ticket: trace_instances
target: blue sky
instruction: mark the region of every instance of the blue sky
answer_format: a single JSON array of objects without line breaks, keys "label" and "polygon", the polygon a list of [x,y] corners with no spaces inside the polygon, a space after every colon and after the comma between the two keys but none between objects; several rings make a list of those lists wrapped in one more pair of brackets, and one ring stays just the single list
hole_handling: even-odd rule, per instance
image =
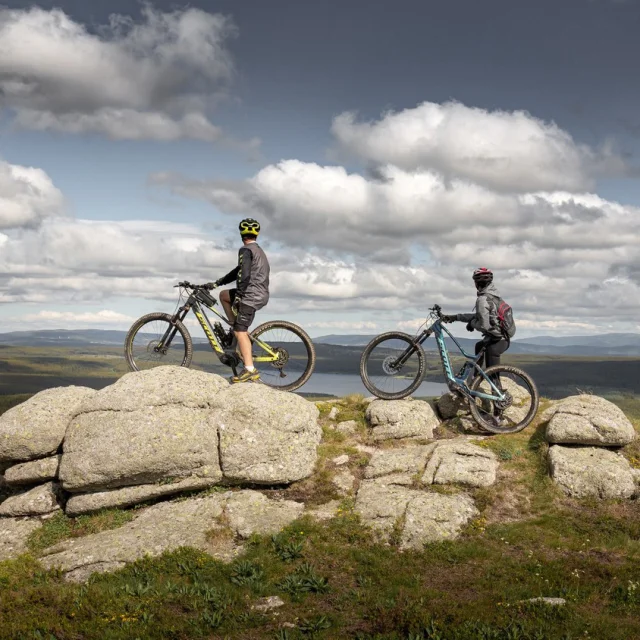
[{"label": "blue sky", "polygon": [[234,266],[237,223],[245,214],[260,218],[274,273],[273,299],[258,320],[285,316],[308,327],[311,334],[376,332],[383,329],[413,326],[434,301],[459,312],[474,304],[469,271],[483,263],[495,269],[497,284],[515,308],[520,335],[638,331],[640,264],[638,250],[640,86],[636,83],[640,5],[637,1],[575,0],[529,2],[453,0],[446,3],[403,0],[388,2],[193,1],[188,4],[84,1],[32,2],[0,0],[0,205],[0,314],[4,328],[126,328],[137,314],[173,307],[172,283],[181,278],[212,280]]}]

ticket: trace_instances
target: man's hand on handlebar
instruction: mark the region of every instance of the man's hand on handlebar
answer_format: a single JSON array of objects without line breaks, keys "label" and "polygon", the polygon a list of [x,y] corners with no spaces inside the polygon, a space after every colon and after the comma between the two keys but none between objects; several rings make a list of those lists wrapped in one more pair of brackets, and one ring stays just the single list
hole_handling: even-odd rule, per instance
[{"label": "man's hand on handlebar", "polygon": [[448,323],[452,323],[457,321],[458,319],[457,315],[442,315],[441,318],[442,322]]},{"label": "man's hand on handlebar", "polygon": [[203,285],[198,285],[191,283],[188,281],[182,281],[175,285],[174,284],[174,288],[185,288],[195,290],[200,289],[211,290],[216,288],[219,286],[218,281],[214,282],[210,282]]}]

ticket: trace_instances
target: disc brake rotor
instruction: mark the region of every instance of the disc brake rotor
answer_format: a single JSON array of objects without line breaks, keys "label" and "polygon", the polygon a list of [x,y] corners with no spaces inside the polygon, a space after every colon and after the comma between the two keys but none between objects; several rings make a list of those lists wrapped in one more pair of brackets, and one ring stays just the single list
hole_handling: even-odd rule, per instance
[{"label": "disc brake rotor", "polygon": [[275,368],[282,369],[287,363],[289,359],[289,354],[287,350],[281,347],[274,349],[277,356],[277,358],[275,361],[271,362],[271,366]]},{"label": "disc brake rotor", "polygon": [[396,375],[400,369],[395,364],[398,358],[394,356],[387,356],[382,363],[382,368],[384,372],[388,375]]},{"label": "disc brake rotor", "polygon": [[160,354],[164,355],[166,353],[166,349],[162,350],[156,350],[156,349],[160,342],[160,340],[153,340],[148,343],[147,350],[149,352]]},{"label": "disc brake rotor", "polygon": [[511,406],[513,402],[513,396],[508,392],[504,391],[505,399],[501,401],[494,401],[494,406],[499,409],[503,411]]}]

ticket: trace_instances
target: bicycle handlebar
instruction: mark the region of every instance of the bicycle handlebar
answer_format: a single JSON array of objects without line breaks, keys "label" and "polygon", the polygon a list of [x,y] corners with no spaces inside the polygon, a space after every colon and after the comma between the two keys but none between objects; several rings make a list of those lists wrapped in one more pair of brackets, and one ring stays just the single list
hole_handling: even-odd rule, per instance
[{"label": "bicycle handlebar", "polygon": [[174,288],[178,288],[178,287],[195,290],[201,289],[205,289],[207,287],[204,285],[199,285],[193,284],[187,281],[182,281],[175,285],[174,284]]},{"label": "bicycle handlebar", "polygon": [[442,316],[441,307],[437,304],[430,308],[430,310],[438,319],[442,319]]}]

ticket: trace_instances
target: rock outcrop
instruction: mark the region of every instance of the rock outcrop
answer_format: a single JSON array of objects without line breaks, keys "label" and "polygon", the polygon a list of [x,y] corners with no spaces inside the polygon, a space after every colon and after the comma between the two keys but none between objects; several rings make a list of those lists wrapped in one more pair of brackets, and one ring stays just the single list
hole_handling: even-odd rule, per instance
[{"label": "rock outcrop", "polygon": [[71,386],[44,390],[38,393],[25,402],[5,412],[0,418],[0,462],[5,461],[23,462],[55,454],[61,446],[71,419],[79,405],[97,391],[83,387]]},{"label": "rock outcrop", "polygon": [[218,433],[210,418],[211,403],[218,394],[229,386],[220,376],[178,367],[161,368],[126,374],[115,383],[96,393],[77,409],[65,436],[59,475],[63,489],[70,492],[102,491],[120,487],[148,484],[170,478],[195,478],[207,480],[213,485],[222,479],[218,455]]},{"label": "rock outcrop", "polygon": [[554,445],[549,449],[549,465],[551,476],[560,487],[567,495],[578,498],[593,497],[605,499],[620,498],[631,498],[636,492],[636,485],[633,471],[628,462],[623,456],[607,449],[592,447],[569,447]]},{"label": "rock outcrop", "polygon": [[[232,560],[252,534],[274,534],[304,514],[321,521],[339,514],[346,505],[335,500],[307,510],[302,502],[267,497],[277,492],[255,490],[261,485],[279,489],[314,474],[322,434],[317,406],[298,395],[280,392],[260,384],[230,385],[220,376],[178,367],[161,367],[129,374],[99,392],[78,387],[45,391],[0,417],[0,560],[26,551],[28,536],[61,508],[71,517],[111,507],[125,507],[210,488],[206,493],[139,508],[132,521],[116,529],[65,541],[44,551],[43,565],[60,568],[68,580],[85,581],[91,573],[114,570],[147,554],[154,555],[183,546],[197,547],[224,561]],[[449,432],[449,438],[433,441],[440,420],[429,403],[418,400],[387,401],[371,399],[364,414],[371,429],[367,437],[356,419],[336,424],[323,420],[343,450],[327,455],[320,464],[318,477],[293,489],[292,495],[303,495],[314,482],[328,482],[332,496],[355,497],[355,509],[365,523],[404,550],[437,541],[453,539],[479,514],[473,499],[479,489],[495,484],[499,465],[496,455],[486,446]],[[552,477],[568,496],[627,499],[640,494],[640,474],[621,454],[605,447],[621,447],[635,439],[635,431],[622,412],[606,400],[590,396],[577,396],[556,402],[548,412],[549,468]],[[466,401],[446,393],[437,403],[443,418],[471,421]],[[513,411],[522,411],[527,392],[505,380],[514,400]]]},{"label": "rock outcrop", "polygon": [[61,509],[58,503],[58,488],[52,481],[29,490],[9,497],[0,504],[0,517],[43,516],[47,516]]},{"label": "rock outcrop", "polygon": [[99,391],[77,387],[47,390],[0,417],[0,459],[1,471],[0,516],[48,515],[62,506],[71,517],[109,507],[126,507],[179,493],[200,490],[218,484],[286,484],[308,477],[314,471],[321,434],[317,407],[299,396],[252,384],[232,386],[220,376],[181,367],[162,367],[126,374],[115,383]]},{"label": "rock outcrop", "polygon": [[372,429],[373,440],[378,441],[397,439],[432,439],[434,429],[438,427],[439,421],[431,405],[425,401],[408,399],[392,401],[382,400],[374,400],[367,407],[365,416]]},{"label": "rock outcrop", "polygon": [[38,519],[34,518],[6,518],[0,518],[0,562],[17,556],[27,551],[27,541],[30,535],[42,526],[42,522]]},{"label": "rock outcrop", "polygon": [[91,573],[115,570],[146,555],[154,556],[184,546],[191,546],[208,552],[214,557],[227,561],[234,557],[241,549],[241,541],[256,533],[266,534],[275,533],[301,515],[304,505],[290,501],[270,500],[256,491],[227,492],[160,504],[145,509],[132,521],[118,528],[62,542],[44,551],[42,562],[46,568],[57,568],[63,571],[67,580],[80,582],[86,580]]},{"label": "rock outcrop", "polygon": [[554,444],[574,444],[594,446],[617,447],[624,446],[631,443],[636,436],[633,426],[620,408],[605,399],[597,396],[584,394],[566,398],[554,404],[549,414],[549,422],[546,433],[547,441]]},{"label": "rock outcrop", "polygon": [[499,465],[495,454],[489,450],[464,441],[446,441],[437,444],[430,457],[421,479],[424,484],[460,484],[475,487],[486,487],[495,484],[497,470]]},{"label": "rock outcrop", "polygon": [[395,485],[384,484],[382,480],[365,480],[361,486],[356,499],[356,510],[365,522],[388,538],[396,531],[399,536],[399,545],[401,549],[421,547],[427,543],[456,538],[463,527],[479,514],[470,495],[464,493],[445,495],[417,490]]},{"label": "rock outcrop", "polygon": [[285,484],[307,477],[312,473],[317,458],[316,449],[321,439],[322,433],[317,421],[319,412],[315,405],[294,394],[278,392],[263,385],[235,385],[214,400],[210,418],[212,429],[220,434],[220,462],[225,479],[232,482],[258,484]]},{"label": "rock outcrop", "polygon": [[57,455],[12,466],[8,468],[4,475],[5,482],[9,486],[30,485],[49,481],[57,478],[61,456]]},{"label": "rock outcrop", "polygon": [[551,445],[548,456],[550,475],[566,495],[577,498],[592,497],[604,499],[613,498],[630,498],[638,492],[633,470],[625,458],[607,447],[619,448],[634,441],[636,435],[633,425],[617,406],[603,398],[596,396],[583,394],[556,401],[545,413],[544,419],[548,421],[545,438]]},{"label": "rock outcrop", "polygon": [[375,453],[364,473],[365,478],[381,478],[388,484],[410,485],[418,481],[424,484],[459,484],[476,487],[490,486],[495,482],[498,465],[497,458],[493,452],[466,441],[454,439],[437,442],[427,445],[406,447],[399,449],[382,450]]}]

